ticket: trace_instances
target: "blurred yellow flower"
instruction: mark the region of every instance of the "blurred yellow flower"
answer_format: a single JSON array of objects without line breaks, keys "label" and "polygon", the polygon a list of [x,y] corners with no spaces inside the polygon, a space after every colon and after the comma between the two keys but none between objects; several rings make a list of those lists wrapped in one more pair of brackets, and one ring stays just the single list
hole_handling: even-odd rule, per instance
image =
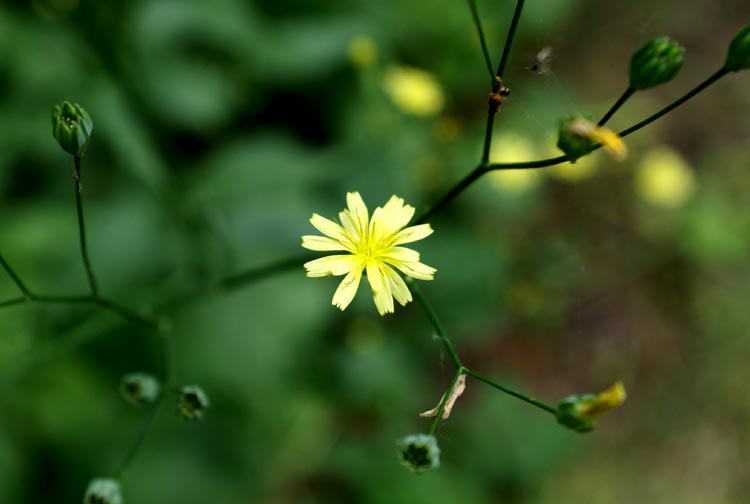
[{"label": "blurred yellow flower", "polygon": [[349,253],[324,257],[305,263],[308,277],[337,276],[346,275],[338,287],[332,299],[332,304],[343,310],[351,303],[357,291],[363,271],[367,276],[379,315],[394,312],[394,298],[403,306],[413,299],[402,277],[392,268],[398,269],[409,277],[424,280],[432,280],[436,270],[420,262],[420,254],[412,249],[398,246],[425,238],[434,232],[428,223],[404,228],[414,214],[415,208],[404,204],[404,200],[394,195],[383,207],[377,207],[370,220],[367,207],[358,192],[349,192],[347,196],[347,208],[339,213],[340,224],[314,213],[310,221],[313,226],[326,236],[307,235],[302,237],[302,247],[316,251],[344,251]]},{"label": "blurred yellow flower", "polygon": [[627,148],[621,137],[615,132],[603,126],[599,126],[585,119],[576,119],[564,125],[571,133],[588,139],[599,144],[617,160],[623,160],[627,155]]},{"label": "blurred yellow flower", "polygon": [[426,71],[412,67],[398,66],[390,66],[385,71],[382,82],[383,89],[396,106],[407,113],[420,116],[429,117],[435,116],[442,111],[445,100],[444,93],[442,88],[434,75]]},{"label": "blurred yellow flower", "polygon": [[636,174],[635,183],[636,190],[643,199],[655,205],[670,208],[675,208],[681,206],[694,194],[696,184],[695,177],[691,168],[679,153],[668,147],[660,146],[648,152],[641,161]]},{"label": "blurred yellow flower", "polygon": [[[529,161],[535,159],[536,152],[531,141],[525,137],[514,133],[494,136],[490,152],[490,163],[505,163]],[[532,190],[541,182],[543,174],[539,169],[512,169],[510,170],[493,170],[487,175],[494,186],[501,191],[520,194]]]},{"label": "blurred yellow flower", "polygon": [[593,400],[582,405],[579,410],[581,417],[591,420],[595,420],[604,413],[620,406],[624,403],[627,397],[626,391],[622,381],[616,381],[612,386],[596,395]]},{"label": "blurred yellow flower", "polygon": [[375,42],[370,36],[360,35],[351,40],[347,48],[347,54],[351,63],[356,67],[361,68],[371,67],[377,59],[377,48]]}]

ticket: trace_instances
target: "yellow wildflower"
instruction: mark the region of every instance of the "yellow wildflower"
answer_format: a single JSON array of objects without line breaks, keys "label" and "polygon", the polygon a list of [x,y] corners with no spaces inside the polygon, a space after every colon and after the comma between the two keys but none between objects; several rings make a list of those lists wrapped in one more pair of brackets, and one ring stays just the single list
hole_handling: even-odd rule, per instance
[{"label": "yellow wildflower", "polygon": [[[533,160],[537,154],[530,140],[523,136],[516,134],[511,133],[504,135],[495,135],[490,152],[490,162],[495,163],[506,163]],[[500,190],[508,193],[521,194],[534,189],[542,181],[543,171],[532,169],[514,169],[512,170],[493,170],[488,175],[491,183]]]},{"label": "yellow wildflower", "polygon": [[636,190],[642,198],[655,205],[668,208],[675,208],[685,203],[694,193],[696,184],[694,174],[687,162],[675,151],[667,147],[659,147],[645,154],[640,164],[635,179]]},{"label": "yellow wildflower", "polygon": [[627,155],[627,148],[621,137],[615,132],[603,126],[599,126],[585,119],[580,118],[567,123],[565,127],[571,132],[576,135],[598,143],[617,160],[623,160]]},{"label": "yellow wildflower", "polygon": [[391,66],[385,70],[382,83],[385,92],[396,105],[406,113],[420,116],[431,117],[440,113],[443,108],[445,100],[443,90],[434,75],[421,69],[401,66]]},{"label": "yellow wildflower", "polygon": [[351,303],[357,291],[363,272],[367,275],[377,310],[381,315],[394,312],[394,298],[403,306],[413,299],[404,281],[394,268],[415,279],[432,280],[436,270],[420,262],[420,254],[412,249],[398,246],[425,238],[434,232],[428,223],[404,228],[414,214],[415,208],[404,204],[404,200],[394,195],[383,207],[376,208],[370,219],[367,207],[358,192],[348,192],[347,197],[347,208],[339,213],[340,224],[314,213],[310,221],[313,226],[326,236],[302,236],[302,247],[317,251],[344,251],[348,253],[319,258],[305,263],[308,277],[337,276],[346,275],[333,295],[332,304],[343,310]]}]

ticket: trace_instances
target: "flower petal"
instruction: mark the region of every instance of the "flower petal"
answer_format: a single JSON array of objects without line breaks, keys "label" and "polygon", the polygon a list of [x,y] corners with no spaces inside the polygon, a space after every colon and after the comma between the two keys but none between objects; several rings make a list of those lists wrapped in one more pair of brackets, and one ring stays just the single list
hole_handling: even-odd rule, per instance
[{"label": "flower petal", "polygon": [[347,274],[339,285],[333,296],[332,304],[343,311],[351,302],[356,295],[364,267],[364,261]]},{"label": "flower petal", "polygon": [[390,285],[391,291],[394,298],[398,301],[401,306],[405,306],[408,302],[412,301],[412,296],[407,286],[399,274],[395,272],[392,268],[382,263],[381,269],[384,274],[386,279]]},{"label": "flower petal", "polygon": [[380,265],[377,261],[369,260],[366,266],[368,281],[371,285],[374,301],[380,315],[387,313],[393,313],[394,309],[393,298],[390,290],[390,286],[386,281],[380,268]]},{"label": "flower petal", "polygon": [[335,222],[317,214],[313,214],[310,220],[311,224],[322,233],[327,236],[343,243],[351,243],[350,237],[346,234],[344,229],[342,226]]},{"label": "flower petal", "polygon": [[349,254],[344,255],[333,255],[320,258],[305,263],[304,266],[307,270],[307,277],[338,276],[343,275],[349,272],[357,266],[362,261],[357,256]]},{"label": "flower petal", "polygon": [[324,237],[313,235],[307,235],[302,237],[302,247],[316,251],[333,251],[348,250],[340,241],[328,237]]},{"label": "flower petal", "polygon": [[420,254],[414,250],[404,247],[392,247],[378,257],[382,258],[385,261],[394,265],[400,262],[418,262],[420,259]]},{"label": "flower petal", "polygon": [[419,262],[399,262],[398,264],[394,264],[395,267],[410,277],[422,280],[433,280],[436,269]]},{"label": "flower petal", "polygon": [[404,229],[397,234],[394,239],[393,245],[398,245],[413,242],[425,238],[434,232],[429,224],[419,224],[421,225],[412,226]]}]

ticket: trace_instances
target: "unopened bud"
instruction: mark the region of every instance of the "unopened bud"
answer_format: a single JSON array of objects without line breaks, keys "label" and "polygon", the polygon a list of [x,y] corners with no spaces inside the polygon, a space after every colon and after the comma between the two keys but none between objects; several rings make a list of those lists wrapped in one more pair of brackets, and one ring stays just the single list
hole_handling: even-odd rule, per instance
[{"label": "unopened bud", "polygon": [[84,108],[79,105],[66,101],[59,105],[55,105],[52,110],[53,135],[63,149],[73,155],[79,157],[83,156],[85,150],[90,140],[90,137],[93,130],[93,123],[90,116]]},{"label": "unopened bud", "polygon": [[208,396],[200,386],[183,386],[180,391],[177,413],[186,420],[197,420],[201,418],[210,404]]},{"label": "unopened bud", "polygon": [[440,451],[434,436],[425,434],[417,434],[404,437],[397,442],[399,450],[399,459],[402,464],[414,472],[421,472],[433,469],[438,468],[440,463],[439,459]]},{"label": "unopened bud", "polygon": [[729,71],[738,71],[744,69],[750,69],[750,24],[740,30],[730,43],[724,68]]},{"label": "unopened bud", "polygon": [[635,52],[631,58],[629,71],[630,81],[630,88],[634,90],[644,90],[670,81],[681,68],[685,49],[676,42],[671,40],[666,36],[661,36],[647,43]]},{"label": "unopened bud", "polygon": [[606,390],[598,394],[573,395],[564,399],[559,403],[557,411],[557,419],[559,423],[571,429],[582,433],[592,431],[597,421],[602,414],[623,404],[626,398],[626,392],[623,383],[619,381]]},{"label": "unopened bud", "polygon": [[98,478],[92,480],[87,487],[84,498],[84,504],[122,504],[123,500],[120,485],[117,480],[108,478]]},{"label": "unopened bud", "polygon": [[154,403],[158,399],[160,391],[160,383],[156,378],[149,374],[137,372],[124,375],[121,379],[120,386],[120,393],[127,401],[137,406]]}]

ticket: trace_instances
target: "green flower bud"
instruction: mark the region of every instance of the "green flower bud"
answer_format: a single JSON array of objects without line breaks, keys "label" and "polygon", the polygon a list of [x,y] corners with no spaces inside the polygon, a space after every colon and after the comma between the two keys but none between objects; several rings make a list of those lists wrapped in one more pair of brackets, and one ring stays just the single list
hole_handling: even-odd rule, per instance
[{"label": "green flower bud", "polygon": [[626,392],[623,383],[618,381],[606,390],[598,394],[573,395],[564,399],[559,403],[556,414],[558,423],[578,432],[584,433],[593,430],[597,421],[602,414],[623,404],[626,398]]},{"label": "green flower bud", "polygon": [[180,394],[177,411],[180,416],[186,420],[197,420],[201,418],[210,404],[208,396],[200,386],[185,386],[180,389]]},{"label": "green flower bud", "polygon": [[124,375],[121,380],[119,389],[122,397],[132,404],[138,406],[154,403],[158,399],[160,391],[160,383],[156,378],[149,374],[137,372]]},{"label": "green flower bud", "polygon": [[108,478],[97,478],[90,482],[86,490],[83,502],[86,504],[122,504],[123,500],[119,482],[116,480]]},{"label": "green flower bud", "polygon": [[593,124],[590,119],[581,115],[573,115],[559,120],[558,140],[557,147],[565,153],[573,162],[580,157],[589,153],[594,149],[595,142],[580,133],[576,125],[580,123],[585,124]]},{"label": "green flower bud", "polygon": [[667,36],[662,36],[649,42],[636,51],[631,58],[629,71],[630,79],[630,87],[634,90],[642,90],[662,84],[671,80],[681,68],[685,49],[675,42],[670,40]]},{"label": "green flower bud", "polygon": [[55,105],[52,110],[53,135],[58,142],[61,148],[73,155],[79,157],[83,156],[86,146],[88,145],[93,128],[93,123],[88,113],[79,105],[66,101],[59,105]]},{"label": "green flower bud", "polygon": [[397,441],[397,445],[399,449],[399,459],[402,464],[414,472],[418,473],[439,467],[439,463],[440,450],[434,436],[423,434],[416,434],[407,436]]},{"label": "green flower bud", "polygon": [[750,24],[740,30],[730,43],[724,68],[729,71],[738,71],[744,69],[750,69]]}]

